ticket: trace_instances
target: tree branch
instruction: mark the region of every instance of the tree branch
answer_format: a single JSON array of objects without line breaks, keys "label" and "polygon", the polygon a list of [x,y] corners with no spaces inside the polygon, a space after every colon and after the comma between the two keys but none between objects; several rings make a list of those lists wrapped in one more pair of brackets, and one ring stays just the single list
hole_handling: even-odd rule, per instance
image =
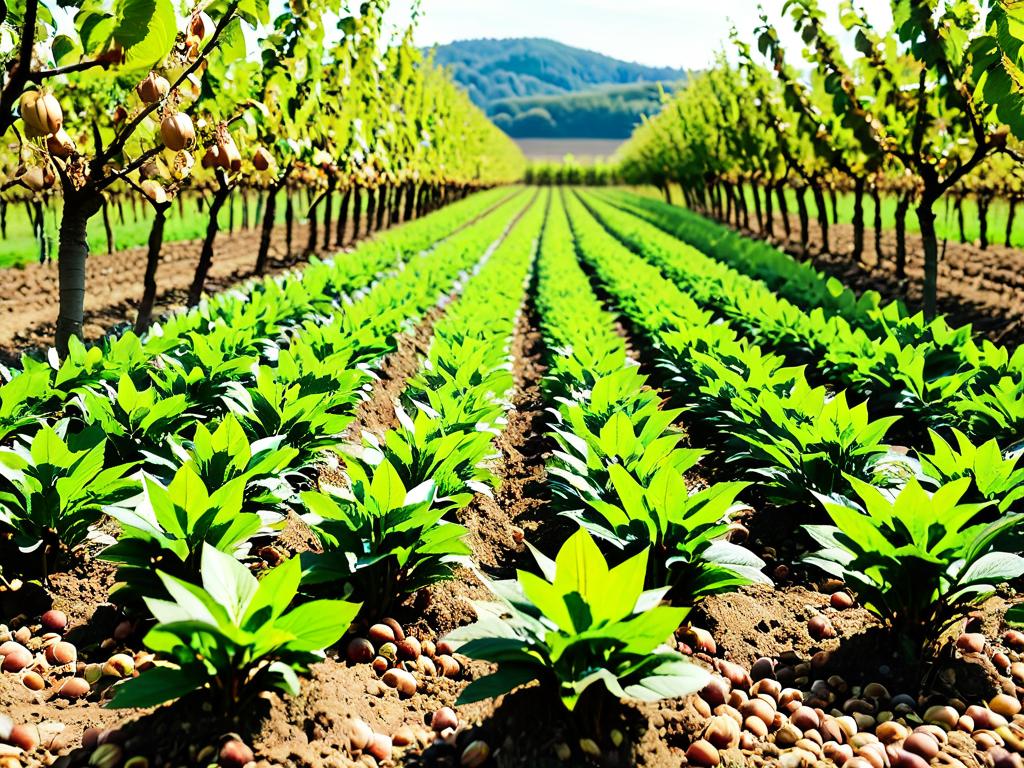
[{"label": "tree branch", "polygon": [[138,169],[150,159],[156,156],[163,150],[163,146],[155,146],[142,153],[139,157],[132,161],[119,171],[113,171],[95,182],[95,188],[98,190],[103,190],[115,181],[120,179],[123,175],[131,173]]},{"label": "tree branch", "polygon": [[83,61],[57,68],[32,72],[25,78],[30,82],[41,83],[44,79],[60,75],[83,71],[97,67],[108,69],[111,62],[102,60],[95,59],[91,60]]}]

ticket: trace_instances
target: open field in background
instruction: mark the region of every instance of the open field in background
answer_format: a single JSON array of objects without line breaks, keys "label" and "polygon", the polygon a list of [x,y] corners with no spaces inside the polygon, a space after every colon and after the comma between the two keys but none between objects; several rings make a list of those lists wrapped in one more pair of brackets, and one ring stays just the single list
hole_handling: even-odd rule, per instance
[{"label": "open field in background", "polygon": [[596,161],[611,159],[624,142],[620,140],[594,139],[514,139],[529,161],[560,162],[568,155],[572,155],[581,165]]},{"label": "open field in background", "polygon": [[[17,266],[39,260],[40,246],[33,231],[28,213],[23,204],[10,204],[7,208],[7,238],[0,241],[0,267]],[[124,220],[116,203],[110,205],[109,212],[115,251],[144,246],[149,236],[153,217],[152,209],[142,201],[122,201]],[[205,235],[209,216],[197,208],[197,199],[193,194],[185,197],[183,209],[176,204],[170,209],[165,227],[164,241],[168,243],[200,239]],[[258,195],[252,192],[243,203],[242,194],[235,194],[218,216],[220,227],[227,235],[230,223],[235,231],[243,227],[243,205],[249,208],[248,227],[258,229],[262,223],[262,215],[257,215]],[[59,198],[55,203],[44,207],[46,247],[51,259],[56,260],[61,206]],[[88,230],[89,246],[93,253],[106,253],[108,243],[102,215],[90,220]],[[295,224],[303,222],[308,209],[308,196],[296,194],[293,196]],[[279,226],[285,223],[285,207],[283,198],[273,217]],[[332,202],[332,219],[336,220],[341,204],[340,196],[335,196]],[[300,248],[304,243],[296,236],[295,245]],[[321,204],[318,213],[322,218],[325,206]]]}]

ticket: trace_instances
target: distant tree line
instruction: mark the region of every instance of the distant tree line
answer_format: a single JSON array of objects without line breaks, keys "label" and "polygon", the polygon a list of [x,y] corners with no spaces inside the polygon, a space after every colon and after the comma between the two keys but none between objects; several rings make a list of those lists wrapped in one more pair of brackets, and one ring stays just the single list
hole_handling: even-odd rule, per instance
[{"label": "distant tree line", "polygon": [[626,86],[604,87],[580,93],[507,99],[493,103],[488,109],[489,116],[504,131],[514,138],[571,138],[626,139],[641,121],[642,117],[657,114],[661,107],[663,90],[672,91],[677,85],[673,83],[664,88],[659,84],[643,83]]}]

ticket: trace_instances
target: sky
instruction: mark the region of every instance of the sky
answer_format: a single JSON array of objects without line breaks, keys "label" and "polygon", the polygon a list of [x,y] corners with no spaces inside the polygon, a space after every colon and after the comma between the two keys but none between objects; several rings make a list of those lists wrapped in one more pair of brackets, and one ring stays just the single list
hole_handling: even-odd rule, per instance
[{"label": "sky", "polygon": [[[624,60],[650,65],[697,69],[707,66],[727,37],[731,21],[747,36],[758,23],[758,3],[754,0],[421,0],[421,18],[416,37],[418,45],[427,46],[469,38],[492,37],[546,37],[574,46],[596,51]],[[873,21],[882,27],[891,23],[890,0],[859,0]],[[391,14],[396,24],[407,18],[412,0],[393,0]],[[780,20],[784,0],[762,0],[770,18]],[[798,42],[790,24],[778,24],[795,50]],[[837,0],[821,0],[822,7],[837,7]],[[834,24],[834,33],[839,34],[842,28]]]}]

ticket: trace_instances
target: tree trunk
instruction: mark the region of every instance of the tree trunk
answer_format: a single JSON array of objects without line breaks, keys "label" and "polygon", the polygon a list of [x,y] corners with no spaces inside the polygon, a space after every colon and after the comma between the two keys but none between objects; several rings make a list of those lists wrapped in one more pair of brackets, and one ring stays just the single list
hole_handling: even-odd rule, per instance
[{"label": "tree trunk", "polygon": [[0,238],[7,239],[7,202],[3,200],[0,200]]},{"label": "tree trunk", "polygon": [[101,210],[103,198],[97,193],[88,191],[69,194],[65,193],[64,207],[59,234],[58,262],[59,298],[59,311],[56,325],[55,346],[59,355],[65,358],[71,336],[82,338],[86,276],[86,265],[89,252],[87,229],[89,219]]},{"label": "tree trunk", "polygon": [[373,232],[373,228],[376,217],[376,193],[374,189],[367,189],[367,209],[365,234],[369,235]]},{"label": "tree trunk", "polygon": [[188,295],[188,307],[194,307],[200,302],[209,270],[212,264],[214,243],[219,230],[219,214],[224,205],[228,201],[231,191],[223,171],[217,170],[219,187],[215,192],[209,208],[209,216],[208,225],[194,279]]},{"label": "tree trunk", "polygon": [[910,192],[905,192],[900,195],[897,204],[895,214],[896,256],[895,269],[897,279],[901,281],[906,279],[906,218],[910,207],[911,197]]},{"label": "tree trunk", "polygon": [[853,229],[854,238],[852,258],[855,263],[860,261],[863,253],[865,228],[864,205],[865,179],[862,177],[857,177],[854,182],[854,196]]},{"label": "tree trunk", "polygon": [[352,195],[352,187],[345,188],[341,201],[336,228],[335,246],[338,248],[344,247],[349,217],[349,211]]},{"label": "tree trunk", "polygon": [[772,188],[770,184],[767,184],[764,189],[764,198],[765,234],[770,238],[774,238],[774,210]]},{"label": "tree trunk", "polygon": [[832,212],[832,224],[839,224],[838,207],[838,197],[836,187],[830,187],[829,189]]},{"label": "tree trunk", "polygon": [[[112,255],[115,251],[115,247],[114,236],[109,214],[109,206],[107,198],[104,196],[102,206],[102,218],[105,232],[107,247],[107,254]],[[42,212],[40,209],[40,228],[42,228]]]},{"label": "tree trunk", "polygon": [[929,197],[924,197],[917,207],[917,216],[920,228],[924,258],[924,277],[922,289],[922,307],[926,320],[933,320],[936,314],[937,298],[938,244],[935,226],[935,214],[933,208],[933,202]]},{"label": "tree trunk", "polygon": [[254,275],[261,276],[265,275],[269,253],[269,249],[276,215],[277,197],[281,186],[275,185],[269,189],[267,193],[261,231],[261,235],[257,258],[254,270]]},{"label": "tree trunk", "polygon": [[352,208],[353,228],[352,243],[358,240],[363,213],[362,192],[360,186],[353,187],[353,204]]},{"label": "tree trunk", "polygon": [[325,204],[323,222],[324,235],[323,236],[323,246],[325,250],[330,248],[332,229],[333,205],[333,195],[337,182],[337,178],[332,174],[328,180],[328,187],[325,196]]},{"label": "tree trunk", "polygon": [[144,291],[140,304],[134,328],[136,334],[142,334],[150,325],[157,292],[156,275],[160,259],[166,215],[171,203],[166,203],[156,207],[148,241],[147,261],[144,277]]},{"label": "tree trunk", "polygon": [[666,203],[667,204],[672,206],[673,202],[670,184],[666,182],[663,186],[662,192]]},{"label": "tree trunk", "polygon": [[389,228],[395,224],[395,215],[396,198],[400,195],[401,185],[388,185],[386,188],[386,210],[383,219],[384,227]]},{"label": "tree trunk", "polygon": [[307,241],[304,252],[308,256],[313,254],[317,251],[318,235],[318,231],[317,208],[323,196],[319,194],[309,205],[307,217],[308,221]]},{"label": "tree trunk", "polygon": [[42,201],[37,198],[33,203],[35,211],[35,215],[33,221],[34,234],[36,238],[39,251],[39,264],[47,263],[49,258],[49,250],[45,227],[45,214]]},{"label": "tree trunk", "polygon": [[989,195],[985,194],[977,195],[977,200],[979,227],[979,238],[981,250],[987,250],[989,244],[988,235],[988,215],[991,199]]},{"label": "tree trunk", "polygon": [[1012,247],[1012,243],[1013,229],[1015,221],[1016,211],[1018,200],[1016,197],[1011,196],[1008,201],[1008,215],[1005,236],[1005,247]]},{"label": "tree trunk", "polygon": [[241,226],[242,230],[247,230],[250,228],[249,211],[249,203],[247,191],[243,190],[240,193],[241,204],[242,208],[241,213]]},{"label": "tree trunk", "polygon": [[431,191],[431,185],[427,184],[423,184],[421,187],[417,208],[417,217],[421,217],[429,212],[429,202]]},{"label": "tree trunk", "polygon": [[796,190],[796,197],[800,227],[800,248],[802,255],[805,259],[809,257],[809,215],[806,202],[807,187],[801,187]]},{"label": "tree trunk", "polygon": [[403,217],[403,221],[408,221],[415,217],[415,205],[417,189],[415,184],[412,182],[408,182],[405,199],[405,208]]},{"label": "tree trunk", "polygon": [[235,220],[235,206],[233,197],[229,193],[228,202],[228,227],[229,235],[234,234]]},{"label": "tree trunk", "polygon": [[376,226],[376,231],[380,231],[383,227],[383,223],[384,215],[387,209],[387,197],[390,192],[390,187],[385,185],[378,188],[378,192]]},{"label": "tree trunk", "polygon": [[394,226],[400,221],[401,205],[402,194],[405,188],[405,185],[395,185],[392,190],[391,201],[389,208],[388,223],[389,227]]},{"label": "tree trunk", "polygon": [[294,214],[294,206],[291,192],[286,193],[285,223],[286,229],[286,259],[290,260],[292,258],[293,248]]},{"label": "tree trunk", "polygon": [[[818,219],[821,232],[821,252],[826,253],[831,252],[829,229],[829,217],[826,208],[826,202],[824,192],[819,184],[815,183],[811,185],[816,206],[819,212]],[[833,195],[835,190],[831,190]]]},{"label": "tree trunk", "polygon": [[967,239],[965,229],[965,220],[963,208],[963,195],[957,195],[955,199],[955,206],[957,213],[958,224],[960,241],[962,244],[967,242]]},{"label": "tree trunk", "polygon": [[882,233],[883,227],[882,204],[880,192],[876,184],[872,188],[872,194],[874,209],[874,243],[876,258],[876,265],[881,265],[884,259],[882,247]]},{"label": "tree trunk", "polygon": [[756,182],[751,182],[750,186],[754,207],[755,217],[757,224],[758,231],[761,235],[765,234],[764,222],[761,203],[758,186]]},{"label": "tree trunk", "polygon": [[783,224],[784,232],[786,239],[790,240],[792,236],[790,217],[786,195],[785,182],[781,180],[775,187],[777,199],[779,204],[779,209]]}]

